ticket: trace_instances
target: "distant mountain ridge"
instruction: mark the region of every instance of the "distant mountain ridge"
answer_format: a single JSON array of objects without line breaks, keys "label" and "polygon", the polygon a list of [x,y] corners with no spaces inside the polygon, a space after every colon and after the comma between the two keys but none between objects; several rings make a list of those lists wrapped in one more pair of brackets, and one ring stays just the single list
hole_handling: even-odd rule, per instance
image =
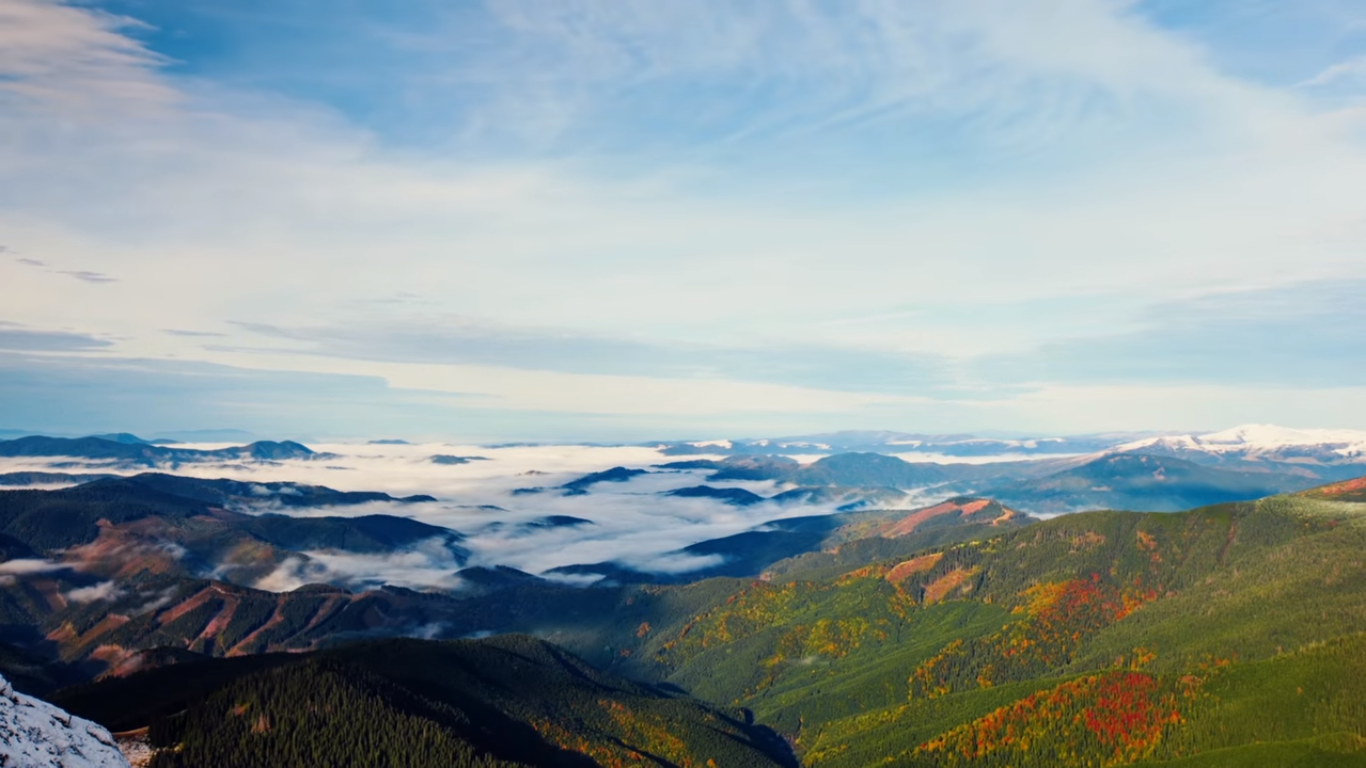
[{"label": "distant mountain ridge", "polygon": [[1056,513],[1100,509],[1173,512],[1224,502],[1251,500],[1302,489],[1314,484],[1315,480],[1299,475],[1265,472],[1234,471],[1167,456],[1155,456],[1137,453],[1116,453],[1091,460],[1082,465],[1046,476],[988,483],[982,492],[1006,502],[1039,513]]},{"label": "distant mountain ridge", "polygon": [[[1294,472],[1279,471],[1281,465],[1204,464],[1171,456],[1155,456],[1134,452],[1113,452],[1082,457],[978,464],[945,464],[906,461],[898,457],[875,453],[834,454],[803,465],[790,457],[749,455],[665,463],[657,466],[667,470],[709,470],[708,480],[766,480],[799,486],[789,492],[811,493],[810,488],[870,489],[878,488],[946,495],[980,495],[995,498],[1029,513],[1055,513],[1107,508],[1140,511],[1176,511],[1214,503],[1247,500],[1305,489],[1323,481],[1319,475],[1302,467]],[[1361,472],[1366,466],[1353,465],[1337,469]]]},{"label": "distant mountain ridge", "polygon": [[362,491],[339,491],[323,486],[286,482],[252,482],[227,479],[201,479],[161,473],[143,473],[118,480],[102,478],[105,483],[119,482],[136,485],[191,499],[217,504],[237,503],[246,506],[259,506],[265,504],[276,504],[287,507],[343,506],[374,502],[418,503],[436,501],[434,497],[427,495],[415,495],[404,497],[394,497],[387,493]]},{"label": "distant mountain ridge", "polygon": [[1340,480],[1366,474],[1366,431],[1350,430],[1298,430],[1266,425],[1246,425],[1214,433],[1172,435],[1145,439],[1116,446],[1112,452],[1168,456],[1206,465],[1304,475],[1313,479]]},{"label": "distant mountain ridge", "polygon": [[[323,487],[284,483],[257,485],[225,480],[207,480],[146,473],[128,478],[107,479],[53,491],[24,490],[0,492],[0,553],[8,551],[11,557],[50,557],[39,570],[69,571],[77,588],[94,578],[130,578],[140,573],[195,577],[208,574],[243,584],[255,583],[288,559],[306,564],[310,550],[390,555],[425,542],[437,542],[457,567],[468,558],[463,534],[406,517],[377,514],[345,517],[260,514],[262,504],[288,507],[350,505],[375,501],[418,502],[431,497],[394,498],[382,493],[339,492]],[[255,515],[234,508],[249,508]]]},{"label": "distant mountain ridge", "polygon": [[142,442],[126,442],[96,437],[74,438],[58,438],[42,436],[30,436],[0,442],[0,457],[60,457],[104,461],[114,461],[129,465],[153,466],[195,462],[220,461],[257,461],[311,460],[329,458],[331,454],[320,454],[299,443],[291,441],[259,441],[247,445],[207,450],[171,447]]},{"label": "distant mountain ridge", "polygon": [[1041,458],[1138,451],[1154,454],[1199,454],[1203,456],[1286,462],[1309,459],[1332,465],[1366,461],[1366,430],[1296,429],[1259,424],[1249,424],[1213,432],[1120,432],[1059,436],[994,437],[969,434],[930,434],[887,431],[845,431],[773,438],[694,441],[665,441],[647,444],[670,456],[706,455],[721,456],[769,455],[776,456],[851,453],[925,454],[957,459],[977,459],[993,457]]},{"label": "distant mountain ridge", "polygon": [[908,433],[882,430],[850,430],[836,432],[769,438],[730,439],[703,441],[670,441],[647,444],[670,456],[710,455],[809,455],[815,453],[844,453],[865,452],[888,453],[923,453],[962,458],[1008,455],[1039,457],[1093,453],[1150,436],[1155,433],[1134,432],[1071,436],[1049,436],[1010,438],[981,436],[967,433],[947,434]]}]

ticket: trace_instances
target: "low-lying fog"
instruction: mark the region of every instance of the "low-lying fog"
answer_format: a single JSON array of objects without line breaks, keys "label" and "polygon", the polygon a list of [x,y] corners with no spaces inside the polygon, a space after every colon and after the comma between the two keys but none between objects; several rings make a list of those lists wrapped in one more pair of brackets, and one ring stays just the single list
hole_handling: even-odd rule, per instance
[{"label": "low-lying fog", "polygon": [[[270,510],[296,515],[354,516],[378,513],[408,517],[461,532],[472,555],[469,565],[505,565],[538,574],[560,566],[613,560],[652,572],[676,573],[716,564],[716,559],[670,555],[689,544],[742,532],[776,519],[833,512],[835,505],[761,503],[741,508],[710,498],[682,498],[663,495],[668,491],[689,486],[740,487],[766,497],[783,490],[771,482],[706,481],[707,471],[658,470],[651,466],[681,459],[644,447],[540,446],[491,447],[440,445],[313,444],[314,451],[336,454],[334,458],[274,463],[187,464],[160,470],[193,477],[308,483],[349,491],[382,491],[398,497],[424,493],[439,500],[425,503],[374,503],[352,506]],[[365,582],[448,588],[458,585],[451,573],[460,567],[447,550],[434,546],[386,556],[320,553],[288,563],[258,586],[281,591],[312,581]],[[596,482],[585,495],[566,495],[555,486],[617,465],[650,471],[624,482]],[[0,462],[0,472],[36,470],[130,474],[149,470],[110,469],[83,462],[82,468],[53,467],[70,459],[11,459]],[[545,524],[550,516],[581,518],[591,523],[571,525]],[[432,456],[471,458],[464,464],[434,463]],[[545,491],[519,494],[513,491],[539,487]],[[220,448],[221,443],[177,447]],[[907,505],[926,500],[907,495]]]}]

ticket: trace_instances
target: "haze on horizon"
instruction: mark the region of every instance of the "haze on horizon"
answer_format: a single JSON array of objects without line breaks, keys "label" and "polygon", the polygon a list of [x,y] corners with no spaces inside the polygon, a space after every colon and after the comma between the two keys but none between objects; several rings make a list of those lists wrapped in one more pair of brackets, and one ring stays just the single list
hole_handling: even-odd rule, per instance
[{"label": "haze on horizon", "polygon": [[929,432],[992,430],[1053,434],[1146,429],[1214,430],[1244,423],[1366,429],[1366,7],[1353,0],[1278,3],[1085,0],[881,2],[646,0],[324,3],[313,0],[0,0],[0,427],[70,433],[237,428],[275,436],[424,436],[486,440],[765,436],[860,428]]}]

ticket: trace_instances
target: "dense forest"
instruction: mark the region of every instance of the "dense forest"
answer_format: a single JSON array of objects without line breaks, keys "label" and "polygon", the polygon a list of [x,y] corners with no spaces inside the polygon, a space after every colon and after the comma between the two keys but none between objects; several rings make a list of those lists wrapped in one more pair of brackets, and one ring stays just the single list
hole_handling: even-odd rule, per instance
[{"label": "dense forest", "polygon": [[320,652],[196,661],[70,689],[53,698],[66,709],[124,731],[146,727],[151,745],[162,748],[152,764],[158,768],[201,766],[479,766],[731,766],[760,768],[795,764],[787,744],[741,709],[707,706],[685,695],[637,683],[598,670],[551,644],[525,636],[508,635],[484,640],[432,641],[399,639],[355,644]]}]

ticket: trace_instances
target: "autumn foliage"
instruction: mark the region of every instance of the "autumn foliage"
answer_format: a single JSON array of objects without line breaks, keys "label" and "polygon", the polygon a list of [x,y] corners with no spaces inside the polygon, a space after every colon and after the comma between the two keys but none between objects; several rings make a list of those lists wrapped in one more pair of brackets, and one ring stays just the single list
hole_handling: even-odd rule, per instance
[{"label": "autumn foliage", "polygon": [[1130,764],[1152,755],[1167,729],[1184,721],[1179,707],[1184,698],[1173,686],[1164,686],[1159,678],[1137,671],[1114,671],[1073,680],[1020,699],[922,744],[914,755],[938,765],[990,765],[1105,766]]},{"label": "autumn foliage", "polygon": [[1135,584],[1121,588],[1103,581],[1098,574],[1091,578],[1036,585],[1025,592],[1025,602],[1016,610],[1027,617],[985,637],[953,642],[915,669],[910,678],[911,698],[931,698],[975,687],[986,688],[1000,683],[1031,678],[1066,664],[1084,640],[1103,628],[1124,618],[1144,603],[1157,598],[1157,593]]}]

